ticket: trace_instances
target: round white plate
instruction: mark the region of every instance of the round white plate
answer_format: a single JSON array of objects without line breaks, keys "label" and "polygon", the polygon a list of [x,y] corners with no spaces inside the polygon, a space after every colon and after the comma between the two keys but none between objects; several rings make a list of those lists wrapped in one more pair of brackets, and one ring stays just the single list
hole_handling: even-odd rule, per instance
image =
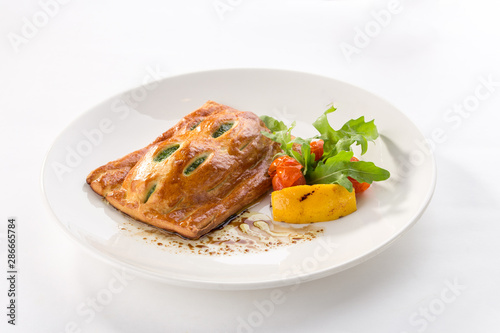
[{"label": "round white plate", "polygon": [[[411,227],[421,215],[429,202],[435,186],[436,173],[434,159],[422,135],[406,116],[383,99],[354,86],[329,78],[305,73],[264,69],[231,69],[195,73],[168,78],[111,98],[85,113],[68,126],[55,141],[46,158],[42,175],[43,189],[49,206],[63,229],[80,244],[107,261],[168,283],[206,288],[231,289],[251,289],[283,286],[327,276],[358,264],[379,253]],[[329,116],[333,128],[339,128],[346,120],[364,115],[367,120],[374,119],[381,136],[375,144],[371,143],[363,158],[391,171],[391,179],[378,183],[358,198],[358,211],[337,221],[320,223],[325,232],[312,241],[274,249],[267,252],[221,256],[196,255],[191,253],[177,254],[160,249],[119,230],[125,218],[91,191],[85,181],[89,172],[102,165],[148,144],[185,115],[201,106],[206,100],[212,100],[235,108],[273,116],[291,123],[294,119],[298,124],[294,134],[311,136],[317,133],[310,124],[334,101],[337,111]]]}]

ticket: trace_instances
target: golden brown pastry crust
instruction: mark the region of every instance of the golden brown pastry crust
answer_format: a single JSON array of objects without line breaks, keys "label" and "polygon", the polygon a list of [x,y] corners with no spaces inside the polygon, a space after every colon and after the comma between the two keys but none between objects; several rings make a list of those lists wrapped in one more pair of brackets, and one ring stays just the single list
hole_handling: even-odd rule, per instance
[{"label": "golden brown pastry crust", "polygon": [[[279,145],[261,134],[263,130],[269,131],[258,117],[250,112],[238,111],[232,108],[209,100],[199,109],[188,115],[146,147],[100,167],[88,175],[87,182],[95,192],[102,196],[115,207],[136,219],[163,229],[175,232],[187,238],[196,239],[207,233],[263,195],[271,187],[271,179],[266,172],[274,155],[280,150]],[[170,147],[179,145],[179,148],[164,161],[155,161],[159,153]],[[221,125],[232,124],[231,128],[217,138],[213,137]],[[186,174],[193,163],[201,157],[206,159],[190,173]]]}]

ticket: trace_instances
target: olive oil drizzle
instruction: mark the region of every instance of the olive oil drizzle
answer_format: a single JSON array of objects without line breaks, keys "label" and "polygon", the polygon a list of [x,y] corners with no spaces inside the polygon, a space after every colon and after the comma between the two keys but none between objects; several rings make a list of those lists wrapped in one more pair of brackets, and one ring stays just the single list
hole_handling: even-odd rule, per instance
[{"label": "olive oil drizzle", "polygon": [[218,227],[208,234],[197,240],[189,240],[167,231],[138,222],[130,218],[128,223],[125,223],[121,229],[127,231],[136,236],[141,240],[158,246],[172,253],[187,253],[201,255],[234,255],[246,253],[255,253],[271,251],[276,248],[311,241],[323,233],[323,229],[313,225],[290,225],[273,221],[269,216],[257,212],[245,211],[238,215],[233,215]]}]

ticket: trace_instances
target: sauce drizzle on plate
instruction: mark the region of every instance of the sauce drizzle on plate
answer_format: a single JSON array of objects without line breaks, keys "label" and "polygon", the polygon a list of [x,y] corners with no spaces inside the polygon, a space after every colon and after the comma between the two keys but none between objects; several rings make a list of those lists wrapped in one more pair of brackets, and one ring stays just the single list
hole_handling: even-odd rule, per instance
[{"label": "sauce drizzle on plate", "polygon": [[292,225],[273,221],[269,216],[261,213],[246,210],[222,227],[197,240],[184,239],[179,236],[131,219],[127,219],[120,229],[145,242],[159,247],[167,251],[175,253],[188,253],[200,255],[229,255],[245,253],[256,253],[268,251],[274,248],[310,241],[314,239],[323,232],[322,228],[312,225]]}]

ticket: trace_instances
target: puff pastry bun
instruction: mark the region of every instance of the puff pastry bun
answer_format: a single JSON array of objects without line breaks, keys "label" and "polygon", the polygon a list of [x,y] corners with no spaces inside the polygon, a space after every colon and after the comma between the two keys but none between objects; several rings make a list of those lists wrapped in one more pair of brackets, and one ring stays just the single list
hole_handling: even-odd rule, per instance
[{"label": "puff pastry bun", "polygon": [[196,239],[212,230],[267,192],[271,185],[271,179],[267,174],[267,170],[275,154],[280,151],[279,145],[262,135],[261,131],[269,131],[258,117],[251,112],[243,112],[209,100],[199,109],[188,115],[146,147],[100,167],[89,174],[87,181],[95,192],[102,196],[112,205],[123,212],[138,220],[175,233],[190,239]]}]

